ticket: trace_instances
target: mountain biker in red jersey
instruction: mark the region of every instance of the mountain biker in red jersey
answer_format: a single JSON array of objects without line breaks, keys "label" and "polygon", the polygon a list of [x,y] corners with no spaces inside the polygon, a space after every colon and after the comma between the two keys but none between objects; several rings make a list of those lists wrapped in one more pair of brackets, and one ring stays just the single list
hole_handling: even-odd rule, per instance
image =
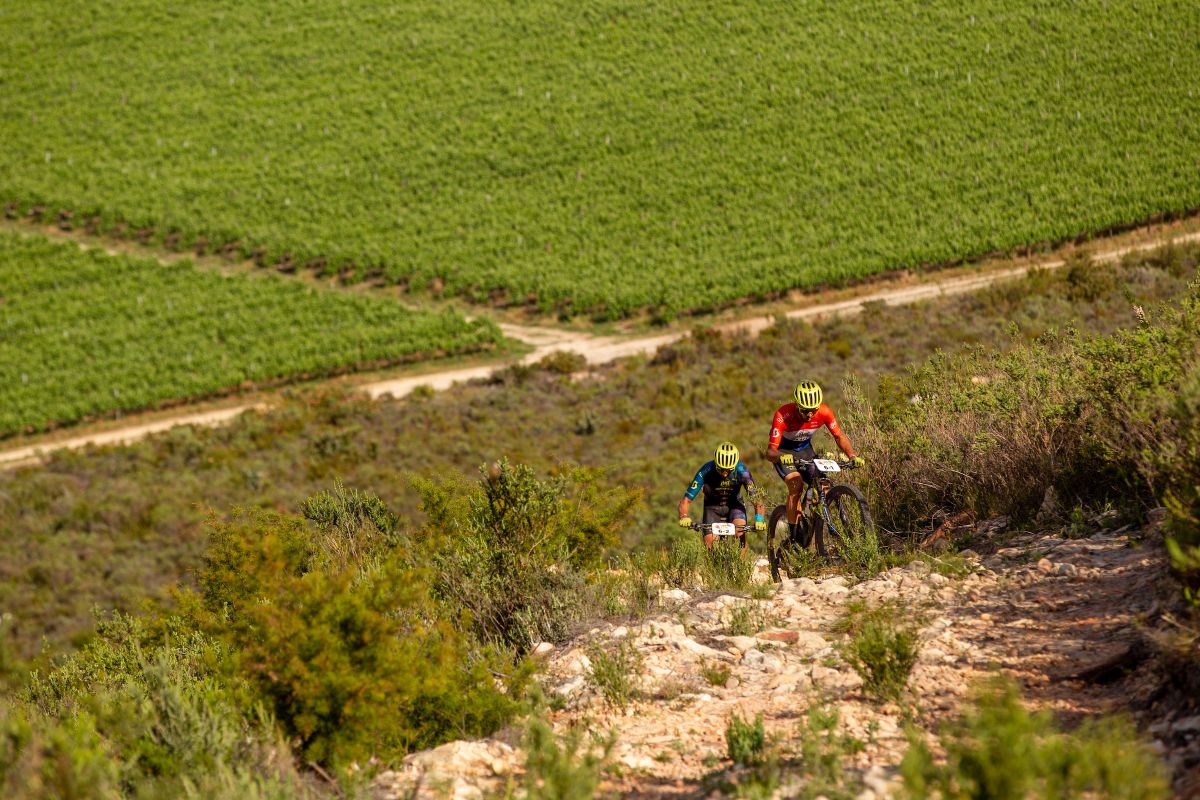
[{"label": "mountain biker in red jersey", "polygon": [[822,402],[822,391],[819,385],[811,380],[798,383],[794,391],[794,402],[783,405],[775,412],[766,455],[768,460],[774,462],[776,471],[788,486],[786,508],[792,539],[807,547],[807,533],[802,538],[796,530],[805,483],[813,485],[818,471],[813,462],[816,456],[811,443],[812,436],[823,426],[827,428],[840,449],[855,468],[865,463],[861,457],[856,456],[851,442],[841,429],[831,409]]},{"label": "mountain biker in red jersey", "polygon": [[[743,555],[748,551],[745,530],[747,517],[745,505],[740,496],[741,489],[745,487],[749,493],[753,488],[753,479],[748,468],[741,462],[738,448],[731,442],[726,441],[718,445],[713,459],[702,465],[680,501],[678,509],[680,526],[690,528],[693,522],[688,514],[691,503],[702,490],[704,497],[703,523],[707,524],[718,522],[730,522],[734,524]],[[755,531],[765,531],[764,510],[761,502],[755,502]],[[707,548],[712,548],[715,537],[711,532],[704,535],[704,543]]]}]

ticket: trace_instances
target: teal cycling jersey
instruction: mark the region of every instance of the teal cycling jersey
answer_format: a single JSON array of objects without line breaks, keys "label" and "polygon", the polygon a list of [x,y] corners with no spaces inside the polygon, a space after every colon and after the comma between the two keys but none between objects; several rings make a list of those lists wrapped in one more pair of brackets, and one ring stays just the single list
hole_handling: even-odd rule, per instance
[{"label": "teal cycling jersey", "polygon": [[750,471],[746,465],[739,461],[733,470],[723,476],[717,469],[714,461],[710,460],[699,469],[685,493],[687,500],[694,500],[702,490],[707,504],[724,505],[738,501],[742,486],[748,490],[753,487],[753,480]]}]

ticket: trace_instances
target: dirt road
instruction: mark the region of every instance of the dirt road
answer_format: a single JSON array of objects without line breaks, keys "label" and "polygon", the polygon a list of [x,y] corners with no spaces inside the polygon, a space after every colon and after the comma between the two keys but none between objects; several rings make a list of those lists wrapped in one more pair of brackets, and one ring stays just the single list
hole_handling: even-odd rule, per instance
[{"label": "dirt road", "polygon": [[[1002,281],[1018,279],[1035,269],[1053,270],[1066,265],[1062,258],[1038,263],[938,279],[907,286],[866,291],[850,299],[824,303],[817,301],[782,314],[787,318],[813,320],[861,313],[865,304],[906,305],[940,297],[975,291]],[[687,329],[646,336],[598,335],[550,328],[501,324],[505,336],[533,345],[534,349],[515,363],[532,364],[559,350],[581,355],[589,365],[598,365],[629,356],[649,353],[689,335]],[[50,450],[129,443],[178,425],[220,425],[247,411],[264,408],[265,403],[236,405],[212,411],[185,413],[98,433],[89,433],[62,440],[29,445],[0,452],[0,470],[31,463]],[[515,362],[507,361],[468,367],[455,367],[362,384],[360,390],[375,398],[384,396],[403,397],[422,385],[439,392],[461,382],[483,378]],[[1093,255],[1093,262],[1113,262],[1132,252],[1150,250],[1170,242],[1181,244],[1200,240],[1200,233],[1191,233],[1147,243],[1111,249]],[[741,330],[755,335],[774,323],[778,315],[752,317],[714,326],[720,330]]]}]

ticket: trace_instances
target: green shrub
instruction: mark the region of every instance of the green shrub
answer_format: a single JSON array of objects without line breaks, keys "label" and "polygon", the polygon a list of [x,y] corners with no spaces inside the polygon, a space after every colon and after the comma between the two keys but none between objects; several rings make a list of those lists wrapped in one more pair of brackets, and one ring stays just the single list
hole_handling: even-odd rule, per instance
[{"label": "green shrub", "polygon": [[701,674],[710,685],[724,687],[727,683],[731,675],[731,670],[726,666],[719,664],[714,664],[706,662],[701,668]]},{"label": "green shrub", "polygon": [[657,569],[662,581],[667,587],[693,589],[700,583],[702,567],[705,562],[706,552],[699,535],[685,535],[674,538],[670,548],[657,552]]},{"label": "green shrub", "polygon": [[910,731],[910,747],[900,768],[909,797],[949,800],[1022,800],[1032,797],[1082,798],[1089,797],[1128,800],[1148,800],[1169,797],[1169,786],[1163,765],[1127,722],[1116,718],[1087,723],[1069,735],[1058,730],[1049,712],[1029,713],[1022,704],[1016,685],[1006,681],[994,681],[977,690],[970,710],[938,733],[939,748],[945,752],[944,763],[938,761],[921,734]]},{"label": "green shrub", "polygon": [[753,573],[753,559],[748,555],[743,556],[739,547],[734,546],[734,542],[718,542],[701,561],[701,575],[704,586],[710,590],[720,590],[747,591],[751,585]]},{"label": "green shrub", "polygon": [[751,636],[763,630],[769,626],[770,622],[766,607],[763,603],[756,601],[749,601],[734,605],[728,608],[726,630],[729,635],[742,636]]},{"label": "green shrub", "polygon": [[797,733],[799,767],[804,772],[806,796],[826,795],[833,796],[844,793],[848,785],[853,783],[845,771],[845,759],[849,756],[862,751],[865,746],[863,742],[851,736],[839,733],[840,716],[837,709],[813,705],[801,719]]},{"label": "green shrub", "polygon": [[842,527],[837,553],[840,560],[840,570],[859,579],[867,579],[874,576],[887,567],[888,555],[883,548],[875,528],[856,525]]},{"label": "green shrub", "polygon": [[863,680],[864,692],[881,700],[894,700],[899,698],[905,687],[918,656],[919,642],[915,631],[905,626],[897,626],[878,617],[867,620],[855,631],[843,649],[843,656],[847,662]]},{"label": "green shrub", "polygon": [[753,722],[742,719],[736,711],[731,716],[727,724],[725,735],[728,759],[739,765],[750,766],[762,763],[767,751],[767,741],[761,713],[757,714]]},{"label": "green shrub", "polygon": [[588,673],[589,682],[598,689],[609,704],[622,709],[638,696],[642,658],[634,643],[626,638],[619,640],[615,646],[605,647],[599,643],[592,643],[587,650],[590,666]]},{"label": "green shrub", "polygon": [[416,478],[412,481],[423,497],[422,508],[432,521],[422,533],[421,556],[429,565],[435,593],[449,619],[466,619],[471,631],[481,640],[524,651],[539,641],[565,639],[568,623],[584,609],[587,582],[600,565],[607,549],[617,543],[616,533],[640,500],[638,492],[621,488],[601,489],[602,471],[573,469],[548,480],[539,480],[530,468],[501,461],[481,470],[484,478],[473,486],[455,478],[438,483]]},{"label": "green shrub", "polygon": [[12,800],[40,800],[44,798],[71,798],[75,800],[116,800],[122,797],[120,767],[103,736],[97,731],[94,718],[85,713],[71,715],[60,721],[0,700],[0,794]]},{"label": "green shrub", "polygon": [[657,569],[653,552],[643,552],[619,558],[612,568],[598,573],[592,578],[589,594],[594,600],[594,605],[590,600],[585,602],[590,607],[600,607],[605,615],[612,617],[643,617],[656,605],[658,584]]},{"label": "green shrub", "polygon": [[[617,737],[612,734],[605,737],[588,736],[579,728],[572,728],[560,737],[555,735],[547,722],[539,717],[532,717],[528,723],[523,742],[527,754],[523,782],[524,797],[528,800],[589,800],[596,796]],[[505,796],[511,798],[517,795],[511,784]]]},{"label": "green shrub", "polygon": [[[275,738],[273,722],[236,675],[226,675],[231,653],[223,644],[189,627],[180,617],[138,618],[115,614],[98,623],[98,635],[82,649],[45,674],[34,672],[20,694],[24,716],[37,731],[80,732],[76,720],[85,720],[104,743],[104,756],[122,785],[138,796],[174,796],[194,794],[219,795],[213,775],[237,776],[241,785],[268,788],[291,774],[290,760],[272,754],[287,751]],[[63,751],[64,764],[71,763],[73,751]],[[58,737],[64,748],[71,741]]]},{"label": "green shrub", "polygon": [[336,764],[380,754],[390,756],[437,744],[449,738],[488,733],[513,714],[517,700],[494,688],[491,668],[514,677],[508,691],[517,692],[525,674],[486,652],[474,652],[452,626],[438,620],[435,607],[424,589],[427,579],[402,550],[360,564],[334,556],[350,553],[344,548],[325,549],[332,542],[364,539],[362,531],[337,531],[335,514],[313,534],[300,520],[262,512],[246,512],[227,522],[213,522],[212,545],[199,579],[202,595],[186,605],[197,625],[228,645],[240,672],[266,700],[289,735],[297,738],[307,759]]},{"label": "green shrub", "polygon": [[968,511],[980,518],[997,513],[1028,520],[1037,511],[1049,486],[1070,506],[1117,502],[1128,506],[1174,489],[1187,506],[1199,483],[1200,427],[1193,422],[1200,407],[1200,372],[1197,368],[1200,339],[1200,287],[1193,286],[1180,304],[1153,310],[1139,327],[1089,339],[1072,332],[1046,334],[1005,351],[977,348],[954,354],[937,354],[907,375],[902,394],[911,401],[871,403],[856,382],[846,386],[856,445],[871,455],[871,468],[863,474],[879,521],[889,529],[910,529],[936,511]]}]

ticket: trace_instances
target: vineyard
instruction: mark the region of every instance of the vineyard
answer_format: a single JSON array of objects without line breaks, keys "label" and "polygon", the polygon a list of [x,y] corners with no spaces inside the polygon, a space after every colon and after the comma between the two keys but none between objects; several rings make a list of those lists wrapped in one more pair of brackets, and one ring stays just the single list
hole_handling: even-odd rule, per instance
[{"label": "vineyard", "polygon": [[387,299],[318,289],[271,275],[222,274],[198,270],[186,261],[167,267],[153,261],[82,252],[76,246],[0,234],[0,437],[115,411],[146,408],[179,399],[209,396],[253,382],[277,382],[303,375],[318,375],[494,346],[501,338],[494,324],[468,321],[452,313],[412,312]]},{"label": "vineyard", "polygon": [[882,0],[769,7],[730,0],[688,3],[416,2],[380,6],[295,0],[278,3],[103,4],[30,0],[0,13],[0,199],[12,217],[33,217],[180,248],[224,252],[286,269],[303,268],[402,285],[415,295],[451,293],[480,302],[610,318],[647,310],[666,316],[804,286],[842,282],[891,268],[951,261],[1200,208],[1200,4],[1184,0],[1134,5],[1097,0],[1014,5],[1000,0],[940,0],[916,5]]}]

